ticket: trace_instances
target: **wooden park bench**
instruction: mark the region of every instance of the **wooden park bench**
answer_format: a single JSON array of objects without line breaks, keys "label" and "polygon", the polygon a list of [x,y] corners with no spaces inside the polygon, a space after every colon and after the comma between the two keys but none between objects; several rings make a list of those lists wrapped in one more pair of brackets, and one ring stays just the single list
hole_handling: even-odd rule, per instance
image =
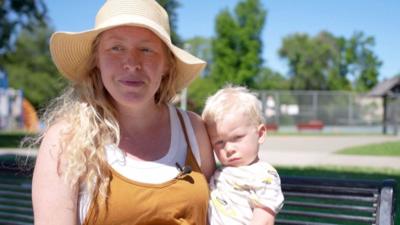
[{"label": "wooden park bench", "polygon": [[318,120],[311,120],[307,122],[300,122],[296,124],[297,129],[300,131],[307,130],[314,130],[321,131],[323,129],[324,125],[324,123],[322,121]]},{"label": "wooden park bench", "polygon": [[271,131],[274,132],[278,131],[278,124],[274,123],[266,123],[265,125],[267,129],[267,131]]},{"label": "wooden park bench", "polygon": [[278,215],[276,221],[276,225],[325,225],[348,224],[354,225],[363,224],[386,225],[394,225],[394,219],[395,191],[396,184],[395,180],[372,181],[368,180],[338,179],[310,177],[282,176],[282,188],[285,197],[284,206]]},{"label": "wooden park bench", "polygon": [[33,225],[33,215],[31,195],[31,178],[32,170],[23,172],[18,167],[15,163],[15,155],[10,156],[5,158],[14,159],[14,160],[4,160],[4,154],[0,161],[0,225]]},{"label": "wooden park bench", "polygon": [[[324,225],[347,224],[356,225],[360,224],[393,225],[394,221],[395,189],[396,182],[394,180],[372,181],[348,179],[337,179],[310,177],[287,176],[281,176],[282,188],[285,198],[284,207],[278,215],[276,221],[275,225]],[[33,225],[33,217],[31,197],[31,170],[26,174],[22,174],[15,166],[0,164],[0,225]]]}]

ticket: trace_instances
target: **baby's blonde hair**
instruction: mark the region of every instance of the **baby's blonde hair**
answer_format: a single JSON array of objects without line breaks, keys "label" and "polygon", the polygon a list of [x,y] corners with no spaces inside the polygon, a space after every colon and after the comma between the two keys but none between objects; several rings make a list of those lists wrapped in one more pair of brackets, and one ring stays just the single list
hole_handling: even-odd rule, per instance
[{"label": "baby's blonde hair", "polygon": [[264,118],[262,112],[262,106],[255,93],[250,92],[246,87],[241,86],[237,86],[227,85],[211,96],[207,99],[202,115],[203,120],[207,123],[214,123],[222,120],[228,112],[241,113],[248,119],[256,126],[264,123]]}]

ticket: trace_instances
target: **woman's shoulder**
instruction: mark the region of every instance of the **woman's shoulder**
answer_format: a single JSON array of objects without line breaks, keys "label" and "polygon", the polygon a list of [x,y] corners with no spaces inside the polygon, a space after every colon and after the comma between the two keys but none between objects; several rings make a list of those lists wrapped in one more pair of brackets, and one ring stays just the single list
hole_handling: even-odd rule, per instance
[{"label": "woman's shoulder", "polygon": [[202,119],[197,113],[190,111],[184,111],[188,116],[192,125],[197,141],[199,148],[200,155],[201,161],[200,166],[203,172],[209,180],[215,169],[215,163],[207,131],[205,125],[205,124]]},{"label": "woman's shoulder", "polygon": [[203,127],[204,127],[204,123],[201,117],[196,113],[192,111],[188,111],[184,110],[183,112],[187,114],[192,124],[194,129],[196,130],[196,128]]},{"label": "woman's shoulder", "polygon": [[55,122],[47,126],[45,131],[44,132],[44,140],[49,138],[54,139],[54,138],[57,139],[66,134],[70,128],[70,123],[66,120],[62,119],[62,120],[55,121]]},{"label": "woman's shoulder", "polygon": [[44,132],[43,133],[41,143],[39,149],[39,154],[49,154],[54,155],[55,153],[59,154],[61,147],[60,143],[61,143],[63,138],[68,134],[68,131],[70,127],[70,124],[65,120],[59,120],[46,127]]}]

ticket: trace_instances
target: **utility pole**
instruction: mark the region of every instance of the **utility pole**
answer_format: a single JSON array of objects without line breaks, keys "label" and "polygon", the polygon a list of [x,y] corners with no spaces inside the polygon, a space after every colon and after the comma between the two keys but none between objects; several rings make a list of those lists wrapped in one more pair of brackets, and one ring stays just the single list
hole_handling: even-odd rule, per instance
[{"label": "utility pole", "polygon": [[[181,103],[180,105],[181,109],[186,110],[187,110],[187,87],[186,87],[182,89],[180,95],[180,103]],[[189,43],[185,43],[184,45],[184,49],[188,52],[190,52],[191,48],[191,45]]]}]

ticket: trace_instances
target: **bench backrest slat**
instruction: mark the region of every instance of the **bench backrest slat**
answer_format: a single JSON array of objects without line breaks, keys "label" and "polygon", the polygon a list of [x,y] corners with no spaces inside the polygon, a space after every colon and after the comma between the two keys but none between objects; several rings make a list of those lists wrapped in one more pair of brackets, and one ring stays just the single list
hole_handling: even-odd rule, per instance
[{"label": "bench backrest slat", "polygon": [[[296,190],[304,192],[313,191],[311,192],[317,193],[321,192],[326,193],[330,193],[355,194],[362,195],[379,194],[379,189],[375,187],[376,188],[369,188],[351,187],[343,186],[345,187],[339,186],[325,186],[325,184],[312,185],[292,184],[287,184],[285,187],[286,190]],[[322,189],[318,188],[320,187],[325,187]]]},{"label": "bench backrest slat", "polygon": [[394,192],[395,182],[388,186],[386,181],[357,180],[349,179],[340,179],[309,177],[295,177],[281,176],[282,188],[285,198],[284,207],[278,215],[276,221],[276,225],[293,224],[308,224],[312,225],[329,224],[362,224],[393,225],[394,209]]},{"label": "bench backrest slat", "polygon": [[311,198],[322,199],[348,200],[364,202],[374,203],[378,201],[378,197],[376,196],[367,197],[363,196],[343,195],[322,194],[317,193],[317,194],[308,193],[294,192],[287,192],[285,196],[298,197]]},{"label": "bench backrest slat", "polygon": [[15,170],[10,169],[11,167],[6,168],[1,168],[0,173],[1,180],[0,189],[0,225],[33,225],[34,223],[31,195],[31,175],[27,176]]},{"label": "bench backrest slat", "polygon": [[367,222],[370,224],[374,222],[376,218],[371,217],[359,216],[349,215],[339,214],[329,213],[309,212],[300,211],[292,210],[285,210],[281,212],[283,213],[282,214],[292,215],[308,217],[313,218],[324,218],[339,219],[342,221],[348,221],[363,222]]},{"label": "bench backrest slat", "polygon": [[281,219],[277,219],[275,224],[284,225],[339,225],[341,224],[327,223],[316,222],[312,222],[306,221],[308,222],[301,221],[297,221]]},{"label": "bench backrest slat", "polygon": [[288,206],[298,206],[308,208],[330,209],[345,210],[353,210],[357,211],[375,213],[376,211],[376,206],[367,207],[365,206],[356,206],[351,204],[345,205],[331,204],[327,204],[303,202],[289,201],[285,201],[285,205]]},{"label": "bench backrest slat", "polygon": [[5,218],[9,219],[13,219],[18,221],[19,220],[24,220],[30,222],[28,221],[33,221],[33,215],[28,215],[16,213],[5,212],[1,212],[0,210],[0,218],[5,219]]}]

